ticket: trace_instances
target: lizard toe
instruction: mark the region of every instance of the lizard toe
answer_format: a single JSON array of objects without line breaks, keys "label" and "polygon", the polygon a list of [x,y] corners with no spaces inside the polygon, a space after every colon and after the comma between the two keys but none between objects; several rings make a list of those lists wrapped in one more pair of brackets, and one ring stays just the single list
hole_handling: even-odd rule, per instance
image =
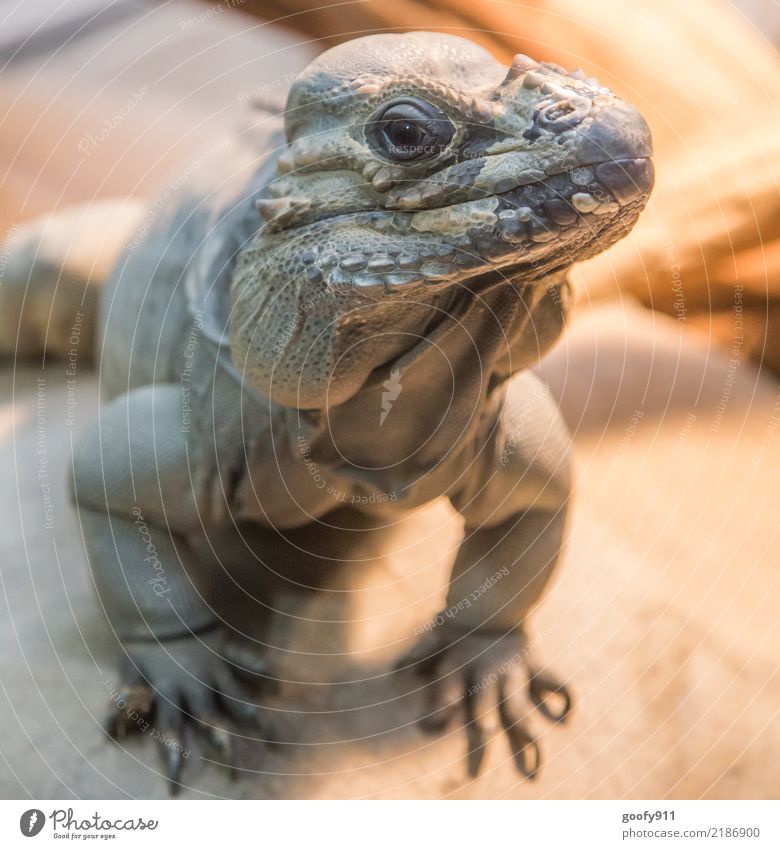
[{"label": "lizard toe", "polygon": [[550,721],[556,723],[564,723],[570,715],[572,708],[572,699],[568,687],[548,672],[531,671],[529,676],[528,693],[534,705],[541,714]]},{"label": "lizard toe", "polygon": [[178,796],[182,788],[181,779],[188,751],[185,742],[184,715],[182,699],[176,692],[165,695],[158,694],[154,717],[155,727],[151,729],[152,736],[158,738],[159,750],[170,795]]}]

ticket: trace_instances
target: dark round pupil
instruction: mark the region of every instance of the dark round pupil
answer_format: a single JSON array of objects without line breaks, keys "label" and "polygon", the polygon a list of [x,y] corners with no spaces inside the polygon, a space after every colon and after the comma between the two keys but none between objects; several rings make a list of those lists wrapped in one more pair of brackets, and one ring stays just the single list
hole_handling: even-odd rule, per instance
[{"label": "dark round pupil", "polygon": [[391,123],[387,129],[387,134],[389,139],[394,146],[398,148],[409,148],[418,145],[422,138],[423,134],[419,127],[410,121],[406,121],[398,120]]}]

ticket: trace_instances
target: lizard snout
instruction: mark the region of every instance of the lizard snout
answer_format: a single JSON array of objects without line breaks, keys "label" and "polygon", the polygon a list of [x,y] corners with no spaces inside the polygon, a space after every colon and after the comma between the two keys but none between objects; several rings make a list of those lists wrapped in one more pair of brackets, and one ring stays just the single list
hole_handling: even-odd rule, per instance
[{"label": "lizard snout", "polygon": [[596,166],[595,175],[599,183],[607,188],[619,203],[623,205],[630,203],[638,198],[649,194],[654,182],[654,171],[651,159],[647,157],[607,161]]},{"label": "lizard snout", "polygon": [[593,119],[577,130],[575,153],[580,165],[591,165],[618,160],[630,160],[646,158],[652,156],[652,141],[651,132],[645,120],[637,110],[622,101],[618,101],[593,114]]}]

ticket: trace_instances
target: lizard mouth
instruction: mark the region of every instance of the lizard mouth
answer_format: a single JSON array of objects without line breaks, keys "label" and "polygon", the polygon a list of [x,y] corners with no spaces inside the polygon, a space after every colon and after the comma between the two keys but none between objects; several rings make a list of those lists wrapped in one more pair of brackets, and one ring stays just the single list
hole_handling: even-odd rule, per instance
[{"label": "lizard mouth", "polygon": [[583,166],[539,180],[518,185],[503,192],[488,195],[482,200],[464,202],[431,210],[414,211],[410,230],[440,235],[444,238],[455,235],[460,247],[471,250],[475,257],[489,260],[498,260],[516,254],[519,248],[530,250],[557,242],[566,242],[573,236],[589,230],[594,232],[602,229],[601,225],[614,219],[631,217],[646,201],[653,183],[653,171],[651,159],[643,158],[611,160],[591,166]]},{"label": "lizard mouth", "polygon": [[472,250],[455,260],[469,269],[489,265],[502,271],[504,275],[535,272],[540,277],[555,268],[572,264],[604,250],[630,230],[647,201],[653,184],[654,171],[649,157],[631,159],[611,160],[592,166],[584,166],[492,196],[497,202],[495,224],[468,231]]},{"label": "lizard mouth", "polygon": [[291,238],[306,265],[305,272],[312,281],[357,288],[368,293],[390,293],[416,285],[434,286],[466,281],[494,270],[503,275],[543,276],[553,268],[569,265],[603,250],[628,232],[647,201],[654,180],[650,157],[611,160],[576,168],[483,197],[434,208],[414,210],[384,210],[344,212],[265,235],[273,241]]}]

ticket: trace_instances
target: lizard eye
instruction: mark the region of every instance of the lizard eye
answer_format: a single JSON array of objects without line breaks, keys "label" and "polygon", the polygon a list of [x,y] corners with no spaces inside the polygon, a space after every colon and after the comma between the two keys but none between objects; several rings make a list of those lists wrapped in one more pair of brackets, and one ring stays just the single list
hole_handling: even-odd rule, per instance
[{"label": "lizard eye", "polygon": [[444,114],[427,102],[420,100],[403,100],[384,106],[367,124],[367,138],[372,148],[383,157],[398,162],[411,162],[433,157],[446,148],[454,134],[454,127]]}]

